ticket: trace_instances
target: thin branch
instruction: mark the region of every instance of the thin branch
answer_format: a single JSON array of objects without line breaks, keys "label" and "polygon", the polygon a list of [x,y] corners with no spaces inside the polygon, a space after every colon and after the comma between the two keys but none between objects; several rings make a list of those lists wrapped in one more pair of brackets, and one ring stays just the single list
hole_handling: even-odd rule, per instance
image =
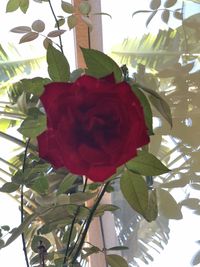
[{"label": "thin branch", "polygon": [[103,248],[103,252],[105,259],[106,267],[108,267],[108,264],[106,258],[107,255],[106,250],[106,246],[105,235],[103,227],[103,223],[101,215],[99,218],[100,224],[101,233],[102,237],[103,246],[104,250]]},{"label": "thin branch", "polygon": [[[58,21],[52,5],[51,0],[48,0],[49,5],[54,18],[57,26],[57,29],[60,30],[59,22]],[[64,54],[63,49],[62,39],[61,36],[57,36],[59,37],[60,49],[63,54]]]},{"label": "thin branch", "polygon": [[85,241],[86,236],[91,222],[93,218],[93,216],[102,198],[103,197],[110,182],[109,180],[104,186],[104,187],[101,192],[94,205],[87,219],[85,226],[85,228],[81,237],[81,239],[77,249],[74,256],[72,260],[72,263],[73,265],[79,255]]},{"label": "thin branch", "polygon": [[[29,267],[29,263],[28,258],[26,246],[25,236],[23,232],[22,233],[22,241],[24,254],[25,258],[26,266]],[[24,198],[23,185],[21,185],[21,223],[23,223],[24,219]],[[30,139],[28,139],[26,145],[25,149],[23,162],[22,171],[24,174],[26,162],[28,150],[29,142],[30,144]]]},{"label": "thin branch", "polygon": [[[74,213],[74,217],[72,221],[70,229],[69,236],[65,252],[64,260],[63,261],[63,265],[65,264],[67,260],[68,252],[71,241],[71,239],[75,223],[76,220],[80,210],[81,206],[78,206],[78,207],[75,214]],[[83,189],[83,192],[85,192],[87,185],[88,178],[86,176]],[[70,254],[69,254],[70,256],[76,246],[73,246],[73,248]],[[78,237],[79,239],[80,234],[80,232]]]}]

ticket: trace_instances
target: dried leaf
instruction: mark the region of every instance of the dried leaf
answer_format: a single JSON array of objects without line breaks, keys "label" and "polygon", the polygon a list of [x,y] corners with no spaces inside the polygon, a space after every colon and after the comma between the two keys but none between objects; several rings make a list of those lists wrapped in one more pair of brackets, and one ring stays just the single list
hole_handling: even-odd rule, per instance
[{"label": "dried leaf", "polygon": [[45,23],[41,20],[37,20],[33,22],[32,25],[32,29],[37,32],[43,32],[45,28]]},{"label": "dried leaf", "polygon": [[23,43],[28,42],[35,40],[38,36],[39,34],[36,32],[30,32],[24,35],[23,36],[20,40],[19,43]]},{"label": "dried leaf", "polygon": [[169,20],[170,13],[169,10],[165,9],[167,10],[164,10],[161,14],[161,18],[163,22],[167,24]]},{"label": "dried leaf", "polygon": [[155,10],[159,8],[161,4],[161,0],[153,0],[149,3],[151,4],[149,5],[152,10]]},{"label": "dried leaf", "polygon": [[43,45],[45,49],[48,49],[48,46],[51,45],[52,45],[52,40],[48,38],[45,38],[43,42]]},{"label": "dried leaf", "polygon": [[143,13],[149,13],[153,11],[150,10],[137,10],[139,11],[135,11],[132,15],[132,17],[136,15],[136,14]]},{"label": "dried leaf", "polygon": [[177,3],[177,0],[166,0],[164,4],[165,9],[166,8],[169,8],[173,6]]},{"label": "dried leaf", "polygon": [[10,30],[11,32],[18,33],[26,33],[31,32],[31,28],[27,26],[19,26],[17,27],[16,27]]},{"label": "dried leaf", "polygon": [[176,19],[181,20],[183,19],[183,15],[182,12],[176,11],[175,12],[174,10],[173,15]]},{"label": "dried leaf", "polygon": [[156,15],[157,11],[158,10],[154,10],[150,15],[147,20],[146,23],[146,27],[147,27],[155,15]]},{"label": "dried leaf", "polygon": [[67,31],[65,30],[55,30],[50,32],[49,32],[47,36],[51,38],[57,37],[61,35],[65,32]]}]

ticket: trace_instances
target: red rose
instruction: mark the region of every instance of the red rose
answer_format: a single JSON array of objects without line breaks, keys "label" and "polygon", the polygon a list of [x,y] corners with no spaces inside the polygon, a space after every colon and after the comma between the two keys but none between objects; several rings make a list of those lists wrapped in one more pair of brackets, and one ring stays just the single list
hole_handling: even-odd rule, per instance
[{"label": "red rose", "polygon": [[139,101],[132,91],[128,83],[124,82],[119,83],[115,83],[113,75],[100,79],[85,75],[76,80],[74,83],[68,83],[56,82],[46,85],[41,100],[47,115],[47,130],[38,136],[39,153],[40,157],[50,162],[56,168],[65,167],[73,173],[80,175],[84,175],[95,181],[104,181],[116,172],[116,168],[136,156],[138,148],[148,143],[149,139],[144,119],[143,110]]}]

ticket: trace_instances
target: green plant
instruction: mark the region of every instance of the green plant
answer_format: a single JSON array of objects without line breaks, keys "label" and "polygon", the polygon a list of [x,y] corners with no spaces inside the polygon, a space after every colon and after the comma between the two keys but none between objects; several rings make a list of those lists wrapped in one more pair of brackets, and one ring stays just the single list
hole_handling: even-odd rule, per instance
[{"label": "green plant", "polygon": [[[60,28],[66,20],[70,29],[76,26],[76,17],[81,15],[84,22],[91,28],[90,15],[91,7],[88,1],[82,1],[79,7],[78,16],[72,4],[62,1],[61,7],[68,17],[60,17],[56,16],[50,0],[39,3],[49,5],[55,19],[56,29],[43,36],[45,25],[42,20],[34,21],[31,26],[16,26],[12,31],[16,33],[23,33],[20,43],[32,41],[39,37],[44,38],[47,51],[48,77],[22,78],[8,91],[11,102],[4,104],[4,111],[11,115],[16,110],[19,121],[17,130],[21,133],[21,139],[12,136],[5,132],[0,132],[0,136],[14,142],[23,149],[14,158],[7,160],[1,159],[9,168],[8,174],[10,177],[10,181],[5,181],[0,190],[9,194],[14,193],[14,197],[19,203],[21,214],[21,225],[12,231],[8,230],[10,237],[5,241],[1,239],[2,248],[14,241],[21,234],[27,267],[29,264],[28,256],[30,255],[30,265],[35,266],[75,266],[84,265],[86,260],[91,254],[105,253],[108,264],[112,267],[116,266],[116,262],[120,261],[120,266],[127,266],[126,260],[118,255],[106,253],[113,250],[126,250],[126,246],[110,248],[98,248],[85,240],[91,221],[94,217],[101,216],[107,211],[113,212],[119,208],[115,205],[109,204],[100,205],[100,201],[105,192],[109,193],[115,190],[114,185],[116,181],[120,180],[120,189],[130,205],[140,216],[150,222],[154,221],[158,214],[158,210],[156,196],[158,191],[160,199],[171,201],[177,211],[177,219],[182,217],[180,209],[169,192],[162,189],[163,180],[160,175],[169,172],[168,168],[150,152],[148,146],[144,147],[139,151],[137,156],[121,166],[115,174],[105,181],[101,182],[88,183],[88,178],[72,173],[63,168],[57,169],[39,157],[36,139],[46,128],[46,118],[39,100],[45,85],[54,82],[63,82],[73,83],[80,76],[86,73],[98,79],[114,72],[117,82],[125,81],[131,88],[142,104],[149,135],[153,135],[152,118],[152,106],[156,107],[159,113],[172,126],[171,112],[167,103],[161,96],[160,92],[156,92],[158,85],[156,77],[146,73],[146,69],[140,64],[136,76],[137,84],[129,75],[125,66],[120,67],[109,57],[101,52],[88,48],[82,49],[87,69],[83,70],[77,70],[71,73],[69,64],[63,52],[62,36],[65,31]],[[153,40],[154,46],[168,42],[172,42],[178,38],[173,31],[159,33]],[[14,11],[20,8],[24,13],[28,8],[28,1],[9,0],[7,7],[8,12]],[[149,59],[143,57],[138,63],[153,67],[158,65],[160,58]],[[161,189],[156,190],[153,185],[153,176],[159,176]],[[59,37],[58,44],[50,40],[55,37]],[[88,207],[85,203],[93,200],[93,205]],[[151,81],[153,88],[146,86]],[[143,41],[147,41],[149,36],[145,36]],[[177,61],[178,56],[173,60]]]}]

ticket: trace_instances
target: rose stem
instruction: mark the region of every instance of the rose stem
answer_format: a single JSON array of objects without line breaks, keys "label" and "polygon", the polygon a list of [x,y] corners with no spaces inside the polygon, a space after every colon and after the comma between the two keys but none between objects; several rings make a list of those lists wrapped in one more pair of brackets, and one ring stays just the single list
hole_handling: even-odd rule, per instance
[{"label": "rose stem", "polygon": [[[69,234],[69,236],[65,252],[64,260],[63,261],[63,266],[66,263],[67,257],[68,252],[71,240],[71,238],[74,227],[77,216],[80,210],[80,206],[79,205],[75,213],[71,226]],[[85,192],[87,184],[88,179],[86,176],[83,189],[83,192]],[[72,250],[73,252],[73,250],[75,246],[74,246]],[[71,253],[70,254],[71,256]]]},{"label": "rose stem", "polygon": [[[54,18],[57,26],[57,29],[60,30],[59,22],[58,21],[54,11],[53,7],[51,3],[51,0],[48,0],[49,5]],[[60,35],[57,37],[59,37],[60,49],[63,54],[64,54],[63,49],[62,39]]]},{"label": "rose stem", "polygon": [[108,184],[109,186],[110,181],[108,181],[104,186],[104,187],[101,192],[94,205],[89,215],[85,225],[85,229],[84,230],[79,244],[75,254],[72,260],[72,264],[73,264],[79,255],[83,245],[85,241],[86,236],[91,222],[93,218],[93,216],[101,200],[104,195],[104,194],[106,191]]},{"label": "rose stem", "polygon": [[[27,252],[25,238],[24,233],[23,231],[21,235],[22,237],[22,241],[24,254],[27,267],[29,267],[28,257]],[[21,223],[23,223],[24,217],[24,199],[23,184],[21,186]],[[26,162],[28,150],[28,148],[30,141],[30,137],[27,141],[24,154],[22,169],[22,173],[24,173],[25,169]]]}]

